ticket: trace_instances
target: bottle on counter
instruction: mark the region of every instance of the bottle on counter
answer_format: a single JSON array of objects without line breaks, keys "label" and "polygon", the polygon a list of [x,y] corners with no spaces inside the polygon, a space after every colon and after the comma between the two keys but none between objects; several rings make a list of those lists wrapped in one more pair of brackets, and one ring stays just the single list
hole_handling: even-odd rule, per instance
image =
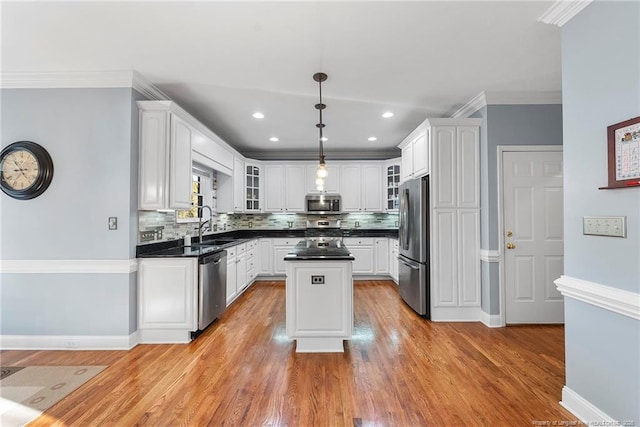
[{"label": "bottle on counter", "polygon": [[184,246],[191,246],[191,237],[187,232],[184,236]]}]

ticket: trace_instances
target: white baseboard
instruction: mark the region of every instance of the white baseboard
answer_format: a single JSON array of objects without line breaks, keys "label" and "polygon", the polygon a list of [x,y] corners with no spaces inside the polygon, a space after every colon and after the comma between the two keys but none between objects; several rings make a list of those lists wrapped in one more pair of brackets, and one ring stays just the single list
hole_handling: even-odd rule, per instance
[{"label": "white baseboard", "polygon": [[73,336],[19,335],[4,335],[0,336],[0,349],[5,350],[130,350],[138,344],[138,333],[137,331],[129,335],[113,336]]},{"label": "white baseboard", "polygon": [[481,316],[480,321],[488,327],[493,328],[504,327],[505,325],[501,320],[501,316],[499,315],[491,315],[483,311],[481,311],[480,316]]},{"label": "white baseboard", "polygon": [[[565,385],[562,390],[562,401],[559,402],[563,407],[575,415],[582,422],[589,425],[593,424],[602,425],[623,425],[621,424],[615,424],[616,421],[584,398]],[[596,422],[601,422],[603,421],[608,422],[605,424],[599,424]]]},{"label": "white baseboard", "polygon": [[139,329],[138,334],[139,344],[164,344],[189,343],[191,340],[191,334],[189,331],[176,329]]},{"label": "white baseboard", "polygon": [[431,320],[437,322],[472,322],[481,321],[481,307],[433,307],[431,311]]}]

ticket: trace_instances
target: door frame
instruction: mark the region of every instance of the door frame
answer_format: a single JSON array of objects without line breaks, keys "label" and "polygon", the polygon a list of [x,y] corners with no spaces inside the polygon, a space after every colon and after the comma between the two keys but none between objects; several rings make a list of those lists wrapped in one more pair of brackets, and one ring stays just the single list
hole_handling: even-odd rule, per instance
[{"label": "door frame", "polygon": [[499,326],[506,326],[506,297],[505,270],[505,256],[504,215],[504,192],[503,179],[504,173],[503,166],[503,153],[510,152],[563,152],[563,145],[517,145],[511,146],[499,145],[497,148],[497,174],[498,196],[498,243],[499,265],[499,272],[498,276],[499,284],[499,305],[500,309],[499,320]]}]

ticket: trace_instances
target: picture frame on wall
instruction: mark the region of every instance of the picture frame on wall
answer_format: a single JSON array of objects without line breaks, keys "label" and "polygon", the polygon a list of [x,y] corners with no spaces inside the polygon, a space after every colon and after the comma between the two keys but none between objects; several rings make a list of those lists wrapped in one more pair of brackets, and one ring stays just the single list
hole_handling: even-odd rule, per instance
[{"label": "picture frame on wall", "polygon": [[599,189],[607,189],[626,188],[640,186],[640,116],[628,120],[611,125],[607,127],[608,176],[608,185]]}]

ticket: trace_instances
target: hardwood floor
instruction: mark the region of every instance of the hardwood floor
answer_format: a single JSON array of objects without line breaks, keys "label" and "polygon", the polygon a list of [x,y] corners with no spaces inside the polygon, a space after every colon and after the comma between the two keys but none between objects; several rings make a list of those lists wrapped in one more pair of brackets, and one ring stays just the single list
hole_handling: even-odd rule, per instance
[{"label": "hardwood floor", "polygon": [[564,378],[563,326],[524,326],[490,329],[479,323],[433,323],[420,318],[402,302],[392,281],[356,281],[355,286],[355,325],[353,338],[345,343],[345,353],[325,354],[295,353],[295,344],[285,335],[285,302],[284,281],[257,282],[197,339],[188,345],[140,345],[129,351],[1,351],[0,356],[3,366],[87,364],[110,365],[102,373],[51,408],[31,426],[63,425],[238,426],[531,426],[533,421],[576,420],[559,405]]}]

